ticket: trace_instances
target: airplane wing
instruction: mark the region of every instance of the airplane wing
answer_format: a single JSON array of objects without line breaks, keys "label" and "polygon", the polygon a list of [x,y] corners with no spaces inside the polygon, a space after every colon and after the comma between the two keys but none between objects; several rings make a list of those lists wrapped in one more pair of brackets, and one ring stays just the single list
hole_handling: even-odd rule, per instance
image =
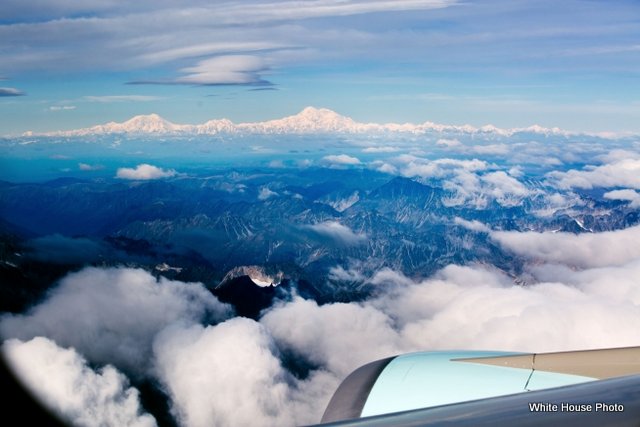
[{"label": "airplane wing", "polygon": [[476,425],[554,425],[558,424],[640,426],[640,347],[534,354],[516,353],[465,351],[447,352],[424,352],[407,354],[372,362],[357,369],[345,379],[335,392],[322,418],[322,425],[349,426],[369,426]]}]

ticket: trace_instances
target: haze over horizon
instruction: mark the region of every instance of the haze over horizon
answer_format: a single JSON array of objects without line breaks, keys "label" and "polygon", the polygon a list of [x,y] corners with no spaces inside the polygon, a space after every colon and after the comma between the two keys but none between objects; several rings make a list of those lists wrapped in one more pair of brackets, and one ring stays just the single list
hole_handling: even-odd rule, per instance
[{"label": "haze over horizon", "polygon": [[215,118],[227,118],[235,122],[257,122],[291,115],[309,105],[326,107],[361,122],[434,123],[480,126],[491,124],[501,128],[525,127],[536,124],[579,132],[640,133],[639,79],[640,49],[638,45],[640,6],[634,1],[611,2],[578,0],[558,2],[425,0],[415,1],[342,1],[278,2],[258,0],[211,5],[197,0],[188,1],[177,8],[170,2],[138,2],[134,5],[98,1],[73,4],[56,0],[43,1],[37,9],[12,0],[5,3],[0,19],[0,46],[4,55],[0,70],[0,127],[2,135],[75,129],[112,121],[120,122],[136,115],[156,113],[178,123],[198,123]]}]

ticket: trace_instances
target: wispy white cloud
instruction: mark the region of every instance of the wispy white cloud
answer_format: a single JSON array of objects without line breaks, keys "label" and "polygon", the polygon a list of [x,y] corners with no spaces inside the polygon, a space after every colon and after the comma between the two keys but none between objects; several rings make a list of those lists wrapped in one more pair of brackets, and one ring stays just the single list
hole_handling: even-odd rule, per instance
[{"label": "wispy white cloud", "polygon": [[328,237],[337,242],[350,245],[359,244],[366,240],[366,234],[357,234],[348,227],[336,221],[327,221],[321,223],[305,226],[308,229],[323,236]]},{"label": "wispy white cloud", "polygon": [[437,146],[450,147],[448,148],[454,147],[458,147],[462,145],[462,143],[457,139],[449,139],[441,138],[436,141]]},{"label": "wispy white cloud", "polygon": [[328,278],[335,281],[358,282],[363,282],[367,279],[360,271],[351,268],[346,270],[341,266],[330,267]]},{"label": "wispy white cloud", "polygon": [[634,208],[640,207],[640,193],[634,190],[628,189],[624,189],[620,190],[616,190],[608,192],[603,195],[604,198],[612,200],[616,200],[629,201],[629,207]]},{"label": "wispy white cloud", "polygon": [[50,106],[49,109],[51,111],[65,111],[74,110],[78,107],[71,105],[66,105],[62,106]]},{"label": "wispy white cloud", "polygon": [[[513,107],[536,116],[534,120],[549,124],[562,111],[565,124],[570,114],[584,113],[591,118],[606,115],[596,127],[622,112],[626,123],[637,116],[637,105],[612,91],[609,101],[597,102],[603,92],[596,90],[588,102],[576,102],[575,98],[556,103],[552,91],[560,82],[515,82],[509,76],[504,84],[497,84],[491,76],[536,75],[544,70],[566,69],[571,76],[591,72],[604,77],[596,82],[611,81],[607,76],[622,69],[633,69],[636,44],[627,42],[638,31],[624,17],[636,12],[638,7],[620,3],[613,7],[599,6],[578,11],[574,0],[559,8],[548,1],[537,2],[533,7],[522,2],[506,9],[499,1],[486,5],[451,0],[361,1],[318,0],[305,2],[287,1],[234,1],[212,4],[197,0],[186,1],[178,7],[165,0],[156,2],[142,1],[131,5],[99,1],[73,6],[68,2],[52,1],[40,2],[38,7],[27,8],[16,0],[7,0],[4,22],[16,23],[0,27],[0,44],[6,74],[46,69],[48,73],[75,71],[140,71],[128,74],[131,80],[156,82],[158,76],[166,72],[165,82],[183,82],[187,84],[251,84],[267,80],[280,83],[299,70],[328,62],[352,83],[368,79],[391,79],[424,83],[416,71],[430,69],[436,81],[426,86],[443,86],[438,94],[421,89],[412,93],[405,83],[399,96],[383,88],[370,99],[360,91],[361,99],[374,101],[372,107],[382,115],[386,99],[398,105],[409,103],[414,104],[397,113],[416,117],[416,104],[426,105],[425,114],[444,112],[432,103],[441,102],[458,121],[465,118],[450,112],[463,104],[467,113],[509,113],[509,122],[519,122]],[[202,68],[205,58],[237,55],[259,57],[273,73],[267,76],[263,68],[230,67],[225,74]],[[485,87],[449,84],[443,77],[449,70],[462,70],[478,78]],[[399,60],[406,65],[406,73],[398,69],[384,77],[380,71],[389,60]],[[555,11],[548,28],[540,29],[534,16],[540,16],[549,10]],[[586,49],[585,59],[567,58],[566,51],[573,48]],[[381,25],[380,13],[393,13],[394,19],[387,25]],[[611,53],[611,61],[592,61],[601,52]],[[573,15],[579,15],[580,26],[566,24]],[[371,13],[371,21],[349,17]],[[374,66],[363,72],[362,60]],[[537,84],[542,90],[532,94],[529,89]],[[485,90],[488,84],[497,89],[496,94]],[[487,72],[491,68],[505,73]],[[430,25],[415,25],[419,21]]]},{"label": "wispy white cloud", "polygon": [[229,2],[211,7],[207,2],[192,0],[181,9],[176,9],[173,2],[162,0],[154,2],[142,1],[135,5],[123,4],[117,2],[89,1],[79,4],[60,1],[48,1],[38,10],[25,7],[17,0],[8,0],[6,16],[15,19],[37,16],[53,19],[90,13],[98,15],[135,15],[141,11],[154,10],[177,12],[181,10],[183,15],[178,15],[177,19],[188,17],[196,18],[201,15],[205,19],[216,16],[221,24],[231,24],[254,23],[286,19],[303,19],[319,17],[341,16],[398,10],[416,10],[441,8],[456,4],[455,0],[376,0],[364,2],[359,0],[338,1],[334,0],[314,0],[303,3],[292,1],[263,1]]},{"label": "wispy white cloud", "polygon": [[83,171],[92,171],[101,170],[105,168],[103,165],[98,164],[90,165],[92,164],[82,163],[78,163],[78,168]]},{"label": "wispy white cloud", "polygon": [[163,97],[146,95],[106,95],[102,96],[86,96],[82,98],[86,100],[92,102],[108,103],[117,102],[147,102],[159,100],[163,99]]},{"label": "wispy white cloud", "polygon": [[175,48],[163,49],[142,55],[139,59],[153,63],[162,63],[183,58],[188,58],[228,54],[236,52],[252,52],[266,50],[281,49],[295,47],[287,44],[263,41],[248,41],[246,42],[227,42],[197,43]]},{"label": "wispy white cloud", "polygon": [[477,220],[473,220],[469,221],[459,217],[454,217],[454,224],[459,225],[469,230],[478,232],[489,233],[491,230],[487,225]]},{"label": "wispy white cloud", "polygon": [[[284,63],[291,61],[277,54],[285,49],[289,52],[313,51],[315,56],[327,49],[322,48],[328,36],[335,40],[336,33],[325,28],[306,29],[303,20],[384,12],[441,9],[457,4],[456,0],[353,1],[317,0],[307,2],[287,1],[234,1],[212,4],[196,0],[189,1],[179,7],[167,1],[150,2],[144,1],[131,5],[109,2],[95,2],[74,6],[57,2],[46,2],[37,8],[25,8],[19,2],[8,0],[11,4],[3,8],[12,22],[20,22],[21,16],[25,19],[20,25],[0,27],[0,46],[7,49],[5,60],[14,72],[28,70],[45,65],[51,70],[87,69],[110,70],[137,69],[164,64],[184,69],[185,61],[211,56],[255,55]],[[230,81],[239,84],[248,79],[247,75],[261,71],[253,67],[245,68],[230,67],[227,71],[246,75],[232,75],[201,68],[207,64],[199,63],[187,68],[196,69],[178,80],[186,84],[227,84],[219,82]]]}]

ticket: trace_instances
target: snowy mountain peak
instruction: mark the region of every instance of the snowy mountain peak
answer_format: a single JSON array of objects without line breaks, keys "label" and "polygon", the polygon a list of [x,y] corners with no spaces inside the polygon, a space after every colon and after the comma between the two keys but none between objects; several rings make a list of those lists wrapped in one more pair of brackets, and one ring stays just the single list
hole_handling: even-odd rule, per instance
[{"label": "snowy mountain peak", "polygon": [[105,124],[76,130],[55,132],[44,134],[47,136],[81,136],[92,135],[115,134],[170,134],[191,131],[193,127],[189,125],[177,125],[163,118],[157,114],[152,114],[135,116],[124,122],[109,122]]},{"label": "snowy mountain peak", "polygon": [[301,112],[292,117],[296,117],[313,121],[321,121],[341,119],[345,119],[347,117],[342,116],[334,111],[329,109],[323,108],[318,108],[311,106],[309,106],[304,108]]},{"label": "snowy mountain peak", "polygon": [[[176,124],[169,121],[156,114],[138,115],[124,122],[112,122],[87,128],[68,131],[62,131],[40,134],[44,136],[79,136],[113,134],[126,134],[207,135],[240,133],[259,134],[309,134],[340,133],[353,134],[376,133],[403,133],[422,134],[429,133],[494,135],[504,137],[519,133],[532,133],[544,135],[561,135],[566,137],[573,134],[556,128],[546,128],[536,125],[526,128],[502,129],[492,125],[486,125],[479,128],[468,125],[457,126],[439,124],[427,121],[421,124],[406,123],[402,124],[389,123],[383,124],[358,122],[329,109],[309,106],[294,115],[268,121],[236,124],[228,119],[214,119],[198,125]],[[38,136],[28,131],[22,136]]]},{"label": "snowy mountain peak", "polygon": [[299,133],[352,132],[356,131],[358,124],[350,118],[341,115],[331,110],[323,108],[307,107],[297,114],[274,120],[259,123],[247,124],[246,128],[259,132],[270,133]]},{"label": "snowy mountain peak", "polygon": [[120,125],[123,131],[128,132],[133,132],[154,133],[172,131],[176,129],[176,125],[163,118],[157,114],[153,113],[148,115],[138,115],[128,120]]}]

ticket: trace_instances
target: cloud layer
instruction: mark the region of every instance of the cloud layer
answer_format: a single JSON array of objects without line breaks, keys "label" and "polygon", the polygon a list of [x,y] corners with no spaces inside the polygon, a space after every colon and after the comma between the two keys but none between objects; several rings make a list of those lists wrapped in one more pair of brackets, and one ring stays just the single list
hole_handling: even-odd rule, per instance
[{"label": "cloud layer", "polygon": [[529,259],[518,279],[488,265],[448,266],[427,279],[413,279],[386,268],[369,277],[337,267],[332,270],[336,277],[369,284],[373,289],[372,296],[360,302],[321,304],[295,296],[268,309],[258,321],[242,318],[227,319],[229,312],[199,285],[156,279],[141,270],[90,268],[66,277],[50,297],[25,315],[4,317],[0,325],[5,338],[46,336],[63,346],[72,345],[92,363],[112,363],[126,372],[159,381],[168,393],[173,414],[183,426],[294,425],[317,422],[337,385],[352,369],[372,360],[411,351],[449,349],[483,349],[540,352],[637,345],[637,332],[640,328],[640,254],[637,250],[638,227],[612,232],[589,234],[492,232],[479,223],[457,220],[458,225],[489,233],[497,242]]},{"label": "cloud layer", "polygon": [[622,265],[640,257],[640,225],[628,229],[597,233],[572,234],[568,233],[506,232],[492,232],[490,236],[505,248],[529,259],[543,261],[549,263],[557,263],[582,268],[613,266]]}]

